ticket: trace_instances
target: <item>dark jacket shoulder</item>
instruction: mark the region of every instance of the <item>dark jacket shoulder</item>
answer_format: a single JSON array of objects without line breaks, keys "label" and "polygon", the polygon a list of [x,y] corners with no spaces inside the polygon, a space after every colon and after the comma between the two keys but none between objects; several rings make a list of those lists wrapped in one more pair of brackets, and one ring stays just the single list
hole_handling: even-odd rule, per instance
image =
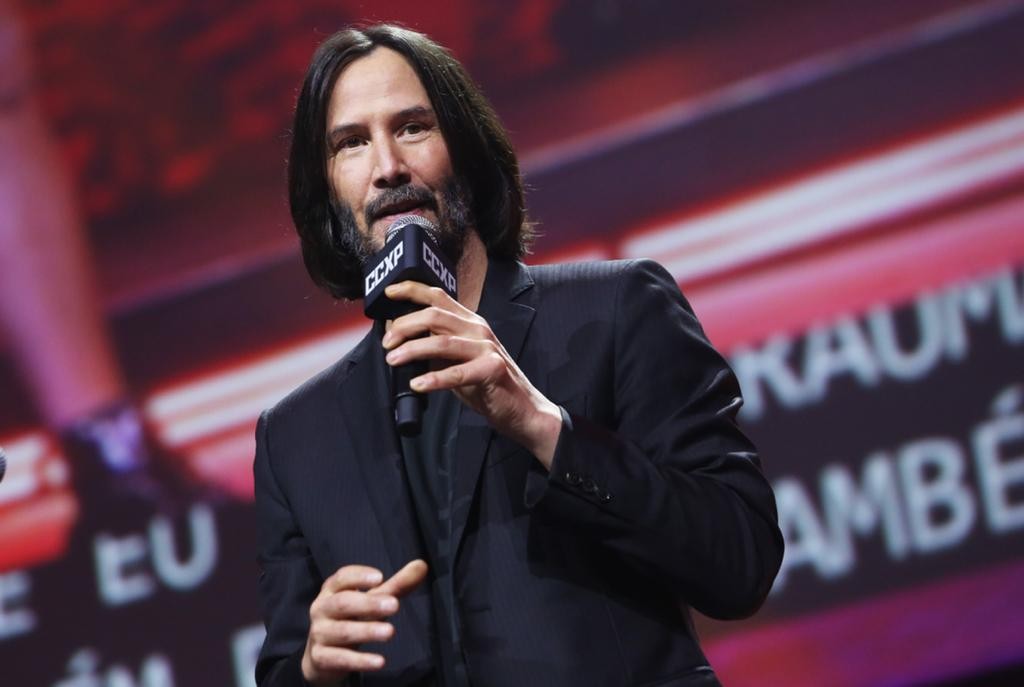
[{"label": "dark jacket shoulder", "polygon": [[605,284],[613,284],[629,272],[665,270],[659,265],[650,259],[624,259],[620,260],[608,260],[542,264],[528,266],[529,273],[538,286],[585,285],[599,286]]},{"label": "dark jacket shoulder", "polygon": [[322,407],[326,399],[332,398],[355,364],[365,356],[377,335],[372,328],[357,344],[334,363],[311,377],[290,392],[264,413],[276,422],[290,418],[301,417],[309,410]]}]

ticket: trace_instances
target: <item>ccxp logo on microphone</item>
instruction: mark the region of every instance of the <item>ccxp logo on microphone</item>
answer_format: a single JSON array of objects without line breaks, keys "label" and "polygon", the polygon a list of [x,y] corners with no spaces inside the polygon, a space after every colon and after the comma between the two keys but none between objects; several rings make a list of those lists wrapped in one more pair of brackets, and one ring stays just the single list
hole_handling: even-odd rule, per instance
[{"label": "ccxp logo on microphone", "polygon": [[404,253],[404,242],[399,242],[373,269],[365,278],[365,294],[369,295],[373,290],[379,286],[386,276],[398,266],[399,260]]},{"label": "ccxp logo on microphone", "polygon": [[456,293],[456,282],[454,276],[443,263],[440,259],[431,249],[425,241],[422,245],[423,249],[423,257],[424,261],[430,268],[450,293]]}]

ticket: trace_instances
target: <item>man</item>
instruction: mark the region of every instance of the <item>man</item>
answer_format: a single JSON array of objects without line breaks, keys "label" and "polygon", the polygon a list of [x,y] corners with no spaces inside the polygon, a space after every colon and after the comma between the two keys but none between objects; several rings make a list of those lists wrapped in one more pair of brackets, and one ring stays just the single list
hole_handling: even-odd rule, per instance
[{"label": "man", "polygon": [[[314,56],[297,104],[289,173],[290,200],[308,271],[334,297],[359,298],[362,261],[382,246],[386,228],[397,215],[419,214],[441,226],[441,246],[457,266],[459,298],[409,281],[388,287],[389,296],[425,307],[374,329],[348,355],[262,415],[257,432],[256,491],[267,636],[256,671],[260,685],[717,685],[697,642],[687,607],[722,618],[748,616],[763,602],[780,562],[782,547],[773,498],[751,445],[733,422],[741,401],[733,373],[709,344],[670,275],[649,261],[527,267],[517,262],[530,238],[516,159],[493,111],[456,61],[424,35],[387,25],[335,33]],[[389,390],[390,367],[413,360],[433,361],[432,370],[413,381],[413,388],[429,395],[422,437],[399,440],[394,427]]]}]

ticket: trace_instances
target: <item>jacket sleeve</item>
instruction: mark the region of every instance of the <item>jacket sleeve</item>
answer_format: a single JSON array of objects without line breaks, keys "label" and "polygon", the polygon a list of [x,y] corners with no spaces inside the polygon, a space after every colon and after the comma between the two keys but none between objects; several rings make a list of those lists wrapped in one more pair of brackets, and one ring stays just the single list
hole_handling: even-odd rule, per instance
[{"label": "jacket sleeve", "polygon": [[708,616],[725,619],[743,617],[756,611],[764,600],[781,563],[783,546],[772,490],[762,473],[755,447],[736,425],[736,415],[742,403],[738,382],[723,357],[710,345],[692,310],[670,275],[658,263],[644,260],[628,263],[616,282],[613,368],[614,422],[608,427],[563,411],[563,425],[549,475],[529,474],[525,502],[537,515],[593,539],[671,587],[682,600]]},{"label": "jacket sleeve", "polygon": [[301,662],[309,627],[309,608],[319,591],[322,582],[305,541],[293,518],[289,504],[277,481],[271,464],[269,430],[271,412],[265,410],[257,424],[254,474],[259,546],[259,585],[267,634],[257,662],[256,681],[260,687],[307,687],[301,672]]}]

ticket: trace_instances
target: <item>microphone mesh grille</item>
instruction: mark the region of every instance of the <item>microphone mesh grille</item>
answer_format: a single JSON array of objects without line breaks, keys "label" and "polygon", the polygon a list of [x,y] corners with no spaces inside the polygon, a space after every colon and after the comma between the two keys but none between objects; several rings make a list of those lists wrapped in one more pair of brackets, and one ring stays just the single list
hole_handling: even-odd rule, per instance
[{"label": "microphone mesh grille", "polygon": [[419,215],[403,215],[393,220],[386,232],[385,239],[385,243],[390,241],[402,228],[410,224],[414,224],[418,225],[426,231],[434,241],[438,241],[438,227],[431,221]]}]

